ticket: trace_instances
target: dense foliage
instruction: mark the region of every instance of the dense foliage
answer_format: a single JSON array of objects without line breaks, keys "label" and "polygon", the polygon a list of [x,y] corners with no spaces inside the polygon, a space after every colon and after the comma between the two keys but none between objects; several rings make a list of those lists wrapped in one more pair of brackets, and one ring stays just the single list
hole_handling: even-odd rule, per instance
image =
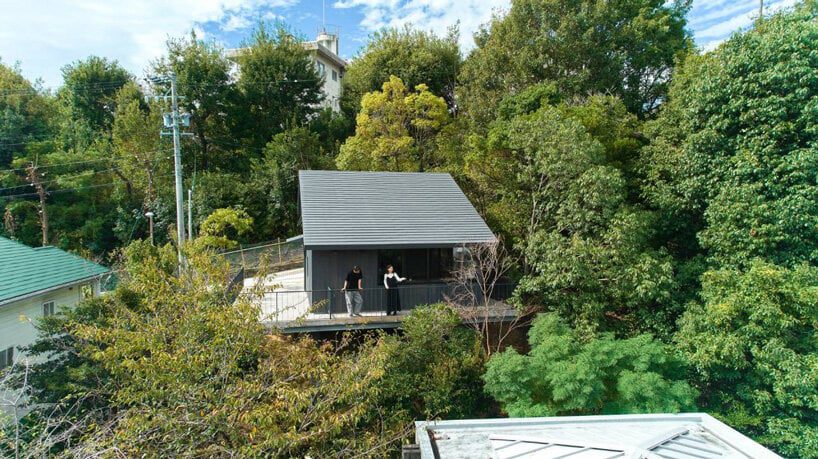
[{"label": "dense foliage", "polygon": [[[150,65],[155,74],[175,71],[193,135],[183,140],[185,187],[193,190],[194,223],[203,235],[188,247],[196,270],[176,278],[172,242],[175,222],[169,141],[158,136],[166,104],[143,96],[164,93],[167,83],[143,85],[115,62],[95,56],[64,67],[64,85],[53,93],[23,79],[18,68],[0,64],[0,196],[3,207],[3,234],[32,245],[51,244],[100,258],[123,252],[124,282],[113,294],[41,323],[43,338],[30,352],[56,352],[57,359],[33,370],[33,399],[73,409],[60,414],[89,421],[71,445],[148,451],[147,455],[244,454],[254,446],[271,455],[383,455],[407,436],[412,419],[467,417],[706,410],[787,457],[817,457],[818,419],[818,175],[818,2],[808,0],[759,20],[710,52],[695,51],[685,21],[690,1],[515,0],[475,35],[477,47],[465,56],[458,49],[456,27],[445,38],[407,27],[374,33],[343,76],[342,113],[321,108],[320,78],[299,41],[284,26],[259,25],[240,50],[231,54],[194,34],[168,40],[167,55]],[[210,250],[298,235],[298,169],[449,171],[506,247],[514,264],[505,274],[518,284],[512,303],[537,313],[527,343],[486,357],[480,334],[459,326],[458,312],[442,306],[423,307],[405,320],[402,333],[387,336],[369,333],[322,342],[266,334],[256,323],[252,304],[228,304],[222,268],[209,263]],[[147,245],[146,210],[154,213],[157,249]],[[43,411],[30,416],[29,444],[35,445]]]},{"label": "dense foliage", "polygon": [[363,96],[367,93],[380,90],[382,85],[393,76],[400,78],[406,86],[411,89],[423,83],[434,94],[445,98],[450,107],[454,107],[454,90],[461,62],[457,31],[453,28],[446,37],[441,38],[421,30],[412,29],[408,25],[403,29],[387,29],[375,32],[357,57],[349,64],[343,80],[342,104],[345,110],[354,113],[360,110]]},{"label": "dense foliage", "polygon": [[681,361],[673,355],[670,347],[645,334],[624,340],[617,340],[610,334],[601,334],[586,342],[554,313],[538,315],[528,333],[531,350],[524,356],[512,348],[492,356],[488,363],[485,378],[487,392],[497,399],[511,416],[550,416],[576,414],[610,414],[689,411],[695,409],[696,391],[683,379],[684,373]]}]

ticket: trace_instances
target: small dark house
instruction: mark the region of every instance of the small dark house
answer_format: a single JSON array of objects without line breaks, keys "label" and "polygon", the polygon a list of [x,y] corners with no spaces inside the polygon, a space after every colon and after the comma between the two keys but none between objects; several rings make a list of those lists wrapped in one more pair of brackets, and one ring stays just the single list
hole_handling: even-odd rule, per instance
[{"label": "small dark house", "polygon": [[[445,173],[352,172],[337,171],[299,171],[300,200],[305,256],[304,274],[305,290],[312,293],[313,301],[324,295],[320,293],[341,289],[346,273],[356,264],[362,268],[366,304],[378,307],[386,266],[391,264],[401,276],[411,278],[411,287],[442,285],[448,280],[464,246],[495,241],[494,235],[450,175]],[[419,298],[419,303],[436,298]],[[424,295],[433,290],[423,288]]]}]

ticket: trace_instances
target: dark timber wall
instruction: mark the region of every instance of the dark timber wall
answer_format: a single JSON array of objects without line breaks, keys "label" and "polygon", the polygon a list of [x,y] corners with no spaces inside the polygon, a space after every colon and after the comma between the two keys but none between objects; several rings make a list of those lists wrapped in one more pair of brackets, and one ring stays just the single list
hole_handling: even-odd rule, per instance
[{"label": "dark timber wall", "polygon": [[343,287],[344,278],[354,265],[360,266],[363,273],[363,285],[365,289],[373,288],[383,285],[378,282],[377,261],[377,250],[338,250],[334,251],[316,250],[310,250],[310,262],[311,266],[307,266],[309,273],[305,272],[305,277],[308,283],[307,290],[326,291],[328,287],[337,290]]}]

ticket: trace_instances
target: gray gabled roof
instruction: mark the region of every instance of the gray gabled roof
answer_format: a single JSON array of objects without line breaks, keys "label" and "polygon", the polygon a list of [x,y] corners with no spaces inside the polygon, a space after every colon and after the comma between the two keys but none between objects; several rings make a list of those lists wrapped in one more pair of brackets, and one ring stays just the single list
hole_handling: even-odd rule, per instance
[{"label": "gray gabled roof", "polygon": [[685,413],[681,414],[647,414],[465,420],[416,422],[416,441],[420,447],[422,459],[464,459],[468,458],[519,459],[554,459],[558,458],[585,459],[730,459],[738,458],[781,459],[778,455],[705,413]]},{"label": "gray gabled roof", "polygon": [[305,249],[393,248],[452,247],[460,245],[494,241],[494,235],[449,174],[441,173],[356,172],[340,171],[299,171],[300,199]]}]

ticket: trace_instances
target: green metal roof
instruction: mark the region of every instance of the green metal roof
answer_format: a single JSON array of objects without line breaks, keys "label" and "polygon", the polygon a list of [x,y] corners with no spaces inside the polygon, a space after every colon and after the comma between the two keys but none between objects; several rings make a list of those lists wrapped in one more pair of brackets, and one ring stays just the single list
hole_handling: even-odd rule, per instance
[{"label": "green metal roof", "polygon": [[102,275],[109,272],[108,268],[92,262],[54,247],[49,247],[32,248],[9,239],[0,236],[0,305],[22,297]]}]

